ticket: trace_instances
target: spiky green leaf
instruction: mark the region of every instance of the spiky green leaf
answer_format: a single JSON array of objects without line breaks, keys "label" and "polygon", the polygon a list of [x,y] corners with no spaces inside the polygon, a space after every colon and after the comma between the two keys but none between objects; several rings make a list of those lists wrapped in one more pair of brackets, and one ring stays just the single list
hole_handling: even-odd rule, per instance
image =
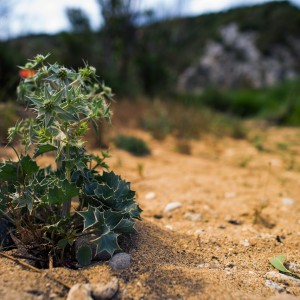
[{"label": "spiky green leaf", "polygon": [[88,229],[98,221],[95,215],[95,209],[91,206],[90,205],[86,211],[80,211],[76,212],[82,217],[83,217],[84,221],[84,226],[83,231],[86,231]]},{"label": "spiky green leaf", "polygon": [[133,234],[137,233],[136,229],[134,228],[134,224],[135,224],[133,220],[127,219],[122,219],[116,226],[113,230],[115,231],[113,232],[128,234]]},{"label": "spiky green leaf", "polygon": [[31,157],[28,155],[23,157],[22,157],[20,161],[21,166],[23,171],[26,176],[30,176],[39,170],[39,169],[35,161],[33,161]]},{"label": "spiky green leaf", "polygon": [[56,150],[57,150],[57,147],[54,146],[49,144],[43,144],[45,145],[40,145],[36,151],[34,155],[34,158],[38,157],[38,156],[43,154],[49,152]]},{"label": "spiky green leaf", "polygon": [[8,162],[2,163],[0,165],[0,181],[16,181],[18,177],[18,168],[17,163],[9,161]]},{"label": "spiky green leaf", "polygon": [[98,238],[92,241],[93,242],[95,243],[97,247],[96,250],[96,255],[104,251],[105,251],[111,255],[112,256],[113,256],[114,252],[121,249],[119,245],[117,240],[118,236],[119,235],[111,231],[108,232],[102,235]]}]

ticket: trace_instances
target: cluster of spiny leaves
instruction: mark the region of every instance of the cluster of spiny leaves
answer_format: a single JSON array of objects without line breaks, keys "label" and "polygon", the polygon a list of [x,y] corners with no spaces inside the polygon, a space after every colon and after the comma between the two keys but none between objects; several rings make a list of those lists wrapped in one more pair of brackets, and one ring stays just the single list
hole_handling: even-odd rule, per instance
[{"label": "cluster of spiny leaves", "polygon": [[[135,192],[130,189],[130,185],[112,172],[108,172],[108,168],[105,161],[109,154],[103,151],[101,156],[86,153],[82,138],[88,129],[88,123],[92,123],[96,128],[101,119],[110,120],[110,110],[107,102],[112,96],[110,89],[99,82],[93,67],[87,65],[77,71],[46,62],[48,56],[39,55],[27,63],[23,69],[31,71],[29,76],[22,80],[18,88],[18,96],[33,113],[33,117],[19,122],[9,130],[9,142],[12,143],[15,138],[20,139],[25,148],[21,155],[17,153],[18,160],[0,163],[0,214],[12,223],[15,229],[12,234],[26,246],[28,250],[43,253],[55,258],[57,264],[62,263],[72,251],[75,241],[83,236],[90,240],[77,250],[76,257],[82,264],[88,264],[92,258],[92,248],[95,248],[94,255],[106,252],[111,255],[120,248],[118,244],[118,235],[136,233],[133,219],[140,219],[141,210],[135,200]],[[36,158],[46,153],[51,153],[55,156],[56,168],[42,168],[37,165]],[[101,175],[96,168],[107,169]]]}]

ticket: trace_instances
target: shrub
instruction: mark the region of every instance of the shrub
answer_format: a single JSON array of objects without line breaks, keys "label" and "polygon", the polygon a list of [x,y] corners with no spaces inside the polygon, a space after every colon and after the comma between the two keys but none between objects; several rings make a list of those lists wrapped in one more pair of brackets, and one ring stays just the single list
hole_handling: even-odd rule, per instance
[{"label": "shrub", "polygon": [[[93,67],[86,65],[77,72],[59,65],[46,63],[47,56],[37,55],[34,59],[28,62],[24,69],[32,70],[27,78],[23,79],[18,88],[19,99],[26,103],[35,116],[22,121],[9,130],[9,142],[19,135],[25,150],[23,154],[17,154],[18,161],[7,161],[0,164],[0,213],[14,225],[14,234],[24,245],[30,254],[37,253],[53,259],[56,265],[60,265],[75,258],[72,254],[74,242],[83,236],[88,240],[88,244],[79,248],[75,256],[82,265],[90,264],[92,249],[96,248],[94,255],[107,252],[110,256],[119,250],[118,237],[122,234],[131,234],[136,232],[133,219],[140,219],[141,210],[135,200],[135,192],[130,189],[130,184],[112,172],[105,171],[100,174],[97,170],[98,166],[108,170],[105,160],[107,153],[102,152],[102,156],[87,154],[82,139],[87,130],[89,121],[95,124],[98,119],[110,119],[110,110],[107,102],[112,96],[110,89],[99,82]],[[39,167],[35,159],[46,152],[55,152],[56,162],[56,169]]]},{"label": "shrub", "polygon": [[150,154],[150,150],[148,146],[145,141],[139,138],[131,136],[119,135],[114,140],[115,145],[119,148],[127,151],[133,154],[138,156],[142,156]]}]

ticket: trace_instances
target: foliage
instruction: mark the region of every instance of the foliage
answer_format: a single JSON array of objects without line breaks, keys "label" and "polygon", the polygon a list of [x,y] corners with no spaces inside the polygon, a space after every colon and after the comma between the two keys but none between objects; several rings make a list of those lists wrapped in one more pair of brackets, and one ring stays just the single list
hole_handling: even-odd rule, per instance
[{"label": "foliage", "polygon": [[293,272],[292,272],[285,267],[284,262],[286,261],[286,257],[284,255],[281,255],[274,257],[270,259],[270,262],[274,268],[275,268],[281,272],[294,277],[299,278],[300,278],[299,275]]},{"label": "foliage", "polygon": [[133,154],[138,156],[142,156],[150,154],[150,150],[148,146],[145,141],[139,138],[131,136],[119,135],[114,140],[115,145],[119,148],[127,151]]},{"label": "foliage", "polygon": [[[111,112],[107,102],[112,96],[110,88],[98,81],[95,68],[87,65],[77,71],[56,64],[46,64],[47,56],[38,55],[25,65],[25,69],[36,70],[36,74],[23,80],[18,87],[18,96],[34,114],[33,118],[22,120],[9,130],[9,142],[19,136],[24,147],[24,153],[18,155],[18,161],[7,161],[0,164],[0,206],[2,214],[12,222],[15,227],[15,235],[29,249],[38,248],[40,253],[54,257],[58,265],[67,259],[72,250],[72,246],[76,240],[83,235],[89,237],[90,242],[97,246],[95,255],[105,252],[111,255],[120,248],[118,244],[118,236],[122,234],[131,234],[136,232],[133,219],[140,219],[141,210],[135,201],[135,193],[130,189],[131,185],[112,172],[97,173],[97,167],[108,169],[104,159],[109,155],[103,151],[101,156],[86,153],[82,139],[91,123],[96,127],[98,119],[110,119]],[[35,159],[46,153],[55,153],[56,169],[39,167]],[[88,264],[91,252],[85,248],[77,251],[77,258],[84,264]]]},{"label": "foliage", "polygon": [[174,98],[172,101],[158,101],[141,116],[141,126],[150,132],[154,138],[162,140],[171,133],[178,138],[183,140],[198,139],[202,134],[211,133],[220,137],[229,136],[239,139],[246,138],[247,134],[247,130],[239,118],[215,112],[196,102],[190,101],[190,97],[183,97],[179,99]]}]

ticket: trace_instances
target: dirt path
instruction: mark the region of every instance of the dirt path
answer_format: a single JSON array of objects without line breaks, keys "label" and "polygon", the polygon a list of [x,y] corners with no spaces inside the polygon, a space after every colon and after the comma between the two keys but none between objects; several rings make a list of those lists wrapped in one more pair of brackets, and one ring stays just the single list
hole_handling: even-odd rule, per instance
[{"label": "dirt path", "polygon": [[[70,285],[80,282],[105,282],[113,275],[118,277],[120,285],[119,292],[116,299],[268,299],[275,296],[279,293],[276,288],[267,286],[272,282],[282,287],[281,296],[287,293],[300,297],[300,288],[297,282],[273,279],[269,272],[276,271],[268,262],[271,257],[284,253],[290,261],[300,264],[299,248],[300,242],[300,185],[299,162],[300,140],[298,131],[290,129],[267,129],[263,143],[225,139],[219,140],[212,137],[205,137],[198,141],[192,142],[192,154],[188,156],[174,152],[174,142],[171,138],[163,142],[154,141],[147,134],[137,131],[128,132],[147,140],[152,150],[152,156],[138,159],[123,151],[113,149],[109,164],[114,171],[131,182],[133,189],[137,191],[138,201],[143,209],[143,221],[136,224],[139,234],[133,238],[126,250],[132,257],[131,268],[123,271],[112,271],[106,262],[97,264],[79,271],[60,269],[42,271],[61,278]],[[25,269],[6,259],[0,258],[0,299],[63,299],[67,291],[47,277]],[[166,205],[172,202],[179,202],[180,206],[169,212],[164,211]],[[11,154],[2,150],[2,157]],[[291,296],[283,299],[295,299]]]}]

